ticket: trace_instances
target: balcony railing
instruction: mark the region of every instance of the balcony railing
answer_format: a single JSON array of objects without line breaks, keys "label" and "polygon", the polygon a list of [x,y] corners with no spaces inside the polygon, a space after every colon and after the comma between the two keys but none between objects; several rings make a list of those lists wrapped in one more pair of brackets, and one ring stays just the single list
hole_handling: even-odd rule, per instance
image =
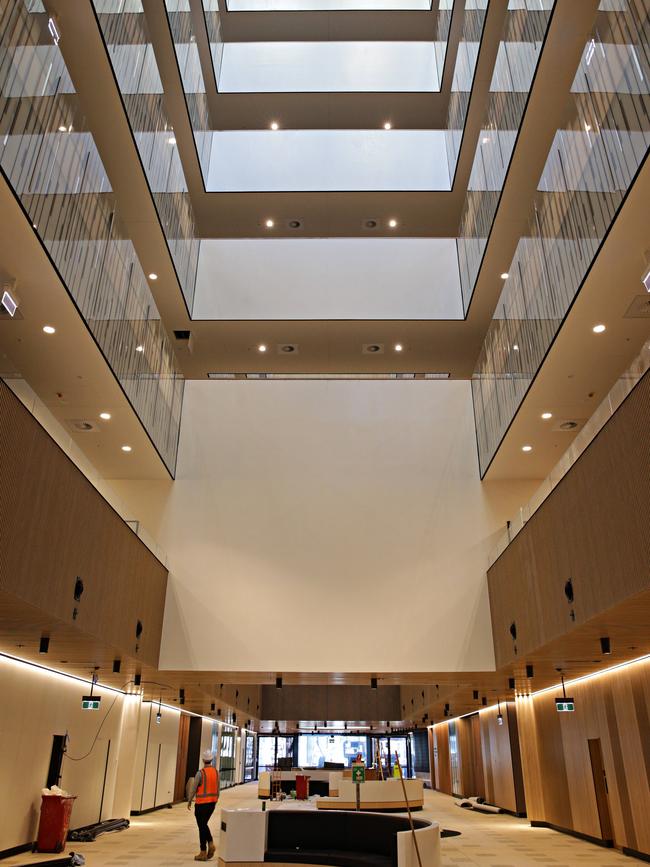
[{"label": "balcony railing", "polygon": [[132,243],[119,216],[111,186],[91,133],[87,130],[65,62],[48,29],[48,18],[39,3],[12,1],[0,6],[0,162],[3,174],[26,211],[33,226],[50,255],[61,278],[126,395],[171,474],[175,467],[184,381]]}]

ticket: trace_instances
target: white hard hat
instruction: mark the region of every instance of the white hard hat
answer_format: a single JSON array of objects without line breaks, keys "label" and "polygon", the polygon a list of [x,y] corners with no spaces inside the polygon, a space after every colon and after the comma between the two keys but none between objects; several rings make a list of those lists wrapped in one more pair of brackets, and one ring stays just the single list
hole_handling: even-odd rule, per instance
[{"label": "white hard hat", "polygon": [[205,763],[211,763],[213,760],[214,756],[212,751],[208,749],[209,750],[205,750],[202,754],[202,758]]}]

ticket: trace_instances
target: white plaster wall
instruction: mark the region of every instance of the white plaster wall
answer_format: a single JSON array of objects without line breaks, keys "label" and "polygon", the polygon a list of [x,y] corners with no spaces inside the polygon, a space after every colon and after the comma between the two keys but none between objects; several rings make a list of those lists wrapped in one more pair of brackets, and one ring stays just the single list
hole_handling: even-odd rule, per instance
[{"label": "white plaster wall", "polygon": [[197,319],[462,319],[463,315],[456,243],[454,238],[354,238],[286,239],[209,239],[201,241],[193,315]]},{"label": "white plaster wall", "polygon": [[[0,805],[0,851],[36,840],[42,789],[46,783],[54,735],[69,733],[68,757],[63,760],[61,787],[76,797],[70,827],[81,827],[99,820],[102,786],[105,768],[107,772],[102,813],[102,819],[129,817],[133,750],[139,700],[96,687],[95,692],[102,697],[100,711],[83,711],[80,698],[89,692],[90,684],[52,674],[37,668],[15,662],[0,656]],[[108,709],[110,709],[94,747],[93,740]],[[71,760],[87,755],[80,761]]]},{"label": "white plaster wall", "polygon": [[[490,669],[494,663],[485,573],[488,552],[513,510],[531,494],[537,482],[480,483],[469,382],[298,382],[187,382],[176,482],[116,482],[121,494],[169,554],[170,570],[161,660],[162,668],[285,671],[427,671]],[[362,618],[362,628],[353,627],[351,615]]]}]

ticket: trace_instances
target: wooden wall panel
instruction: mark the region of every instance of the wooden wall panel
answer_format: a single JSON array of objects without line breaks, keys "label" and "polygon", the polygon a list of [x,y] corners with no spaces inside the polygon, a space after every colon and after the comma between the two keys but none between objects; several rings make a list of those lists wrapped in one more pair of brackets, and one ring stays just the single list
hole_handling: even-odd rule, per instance
[{"label": "wooden wall panel", "polygon": [[[516,662],[524,656],[649,586],[650,534],[647,530],[647,517],[650,512],[650,451],[647,446],[647,432],[650,421],[650,374],[646,374],[601,432],[489,570],[488,582],[497,668]],[[564,595],[564,584],[571,577],[576,598],[571,606]],[[517,625],[516,653],[509,631],[512,621]]]},{"label": "wooden wall panel", "polygon": [[555,707],[555,691],[517,699],[517,711],[528,813],[531,820],[547,822],[552,825],[602,839],[601,826],[589,747],[589,740],[600,740],[608,790],[608,802],[615,845],[650,855],[650,722],[650,660],[646,659],[570,685],[567,689],[576,702],[575,713],[557,714]]},{"label": "wooden wall panel", "polygon": [[462,795],[466,797],[477,795],[485,797],[487,801],[514,813],[525,814],[524,789],[519,751],[518,730],[515,707],[513,702],[502,702],[503,725],[497,725],[497,708],[488,708],[476,714],[445,723],[439,723],[431,728],[437,749],[435,760],[435,788],[452,795],[449,743],[449,727],[452,722],[456,727],[461,771]]},{"label": "wooden wall panel", "polygon": [[448,794],[452,794],[452,787],[449,744],[449,732],[447,723],[440,723],[433,727],[433,736],[434,744],[433,748],[435,776],[434,788],[440,791]]},{"label": "wooden wall panel", "polygon": [[[66,623],[73,624],[81,630],[150,665],[157,666],[166,591],[167,571],[69,459],[4,383],[0,383],[0,567],[0,589],[16,596]],[[80,602],[74,602],[73,593],[77,575],[83,579],[84,591]],[[141,639],[136,641],[135,631],[138,619],[144,624]],[[79,611],[73,621],[73,608]]]}]

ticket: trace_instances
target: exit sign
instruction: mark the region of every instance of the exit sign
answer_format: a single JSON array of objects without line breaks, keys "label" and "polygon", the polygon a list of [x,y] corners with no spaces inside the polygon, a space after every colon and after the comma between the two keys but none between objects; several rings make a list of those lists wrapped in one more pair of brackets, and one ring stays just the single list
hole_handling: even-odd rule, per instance
[{"label": "exit sign", "polygon": [[87,710],[98,710],[100,706],[101,697],[95,696],[82,696],[82,709]]},{"label": "exit sign", "polygon": [[556,708],[557,712],[575,712],[575,703],[573,698],[568,697],[566,698],[555,698]]},{"label": "exit sign", "polygon": [[361,765],[352,765],[352,781],[355,783],[365,783],[365,766]]}]

